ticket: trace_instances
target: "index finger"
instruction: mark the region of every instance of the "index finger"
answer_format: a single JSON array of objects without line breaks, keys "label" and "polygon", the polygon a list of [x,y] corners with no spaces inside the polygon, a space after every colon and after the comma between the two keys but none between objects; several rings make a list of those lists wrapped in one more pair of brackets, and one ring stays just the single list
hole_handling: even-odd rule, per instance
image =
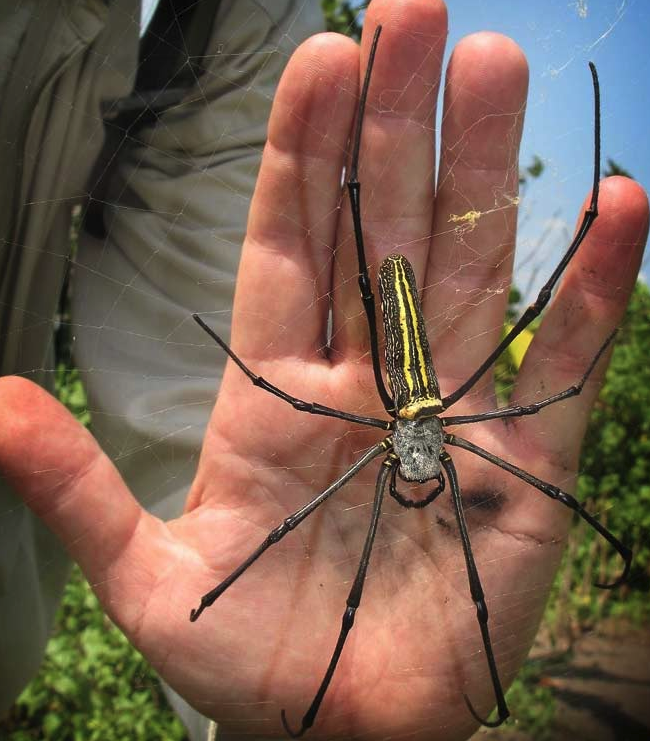
[{"label": "index finger", "polygon": [[332,252],[339,212],[341,174],[345,158],[347,141],[356,106],[358,48],[353,41],[337,34],[317,34],[302,44],[292,56],[280,81],[271,112],[267,142],[251,207],[239,271],[233,314],[233,346],[242,354],[261,358],[289,353],[294,357],[313,357],[314,350],[324,346],[331,279]]}]

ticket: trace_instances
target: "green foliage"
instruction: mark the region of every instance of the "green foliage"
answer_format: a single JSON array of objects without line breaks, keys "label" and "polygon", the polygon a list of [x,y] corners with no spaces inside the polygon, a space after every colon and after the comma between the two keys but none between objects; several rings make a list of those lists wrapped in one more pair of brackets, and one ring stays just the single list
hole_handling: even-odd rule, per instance
[{"label": "green foliage", "polygon": [[57,397],[77,418],[85,426],[89,426],[91,419],[87,403],[87,396],[78,372],[73,363],[72,354],[73,337],[70,310],[70,283],[72,271],[72,258],[76,255],[78,246],[78,236],[81,223],[81,212],[77,208],[73,213],[70,234],[70,252],[71,258],[68,262],[56,317],[55,344],[56,369],[55,374],[55,392]]},{"label": "green foliage", "polygon": [[[612,580],[621,572],[622,560],[609,544],[578,517],[570,535],[567,552],[549,603],[545,621],[552,626],[561,623],[560,630],[591,626],[607,615],[615,615],[639,623],[650,618],[650,602],[646,599],[650,585],[650,292],[645,284],[639,282],[636,286],[623,323],[619,332],[603,388],[593,411],[583,447],[577,487],[578,498],[603,524],[634,551],[632,574],[628,584],[617,590],[603,591],[593,589],[593,582]],[[496,379],[499,398],[503,401],[508,399],[518,369],[511,354],[504,353],[496,365]],[[512,321],[512,308],[519,300],[518,292],[512,291],[508,319]]]},{"label": "green foliage", "polygon": [[520,185],[526,184],[531,179],[536,179],[541,176],[545,168],[544,162],[536,153],[533,157],[531,164],[521,170],[519,176],[519,181]]},{"label": "green foliage", "polygon": [[343,34],[359,40],[361,35],[361,23],[359,19],[360,12],[366,5],[366,3],[358,2],[351,2],[348,0],[321,0],[322,9],[325,17],[327,30]]},{"label": "green foliage", "polygon": [[603,174],[605,178],[606,177],[617,175],[626,177],[633,178],[629,171],[628,171],[611,158],[607,158],[607,165]]},{"label": "green foliage", "polygon": [[[626,615],[637,620],[650,617],[650,604],[646,598],[650,583],[650,292],[646,285],[638,282],[617,340],[605,383],[593,413],[583,448],[578,489],[579,498],[625,543],[634,549],[633,570],[629,584],[621,590],[610,592],[591,602],[590,613],[594,619],[613,612]],[[576,552],[576,576],[572,593],[579,599],[583,592],[578,576],[587,574],[595,580],[611,578],[620,572],[620,558],[589,528],[581,537]],[[594,613],[594,603],[599,607]]]},{"label": "green foliage", "polygon": [[86,393],[79,375],[78,371],[74,368],[67,367],[64,362],[59,362],[55,374],[55,391],[58,398],[77,418],[84,426],[88,426],[91,420],[90,413],[88,410]]},{"label": "green foliage", "polygon": [[186,737],[183,726],[167,704],[160,690],[159,680],[138,652],[133,649],[123,635],[105,616],[97,600],[79,571],[75,569],[57,616],[55,632],[48,645],[44,662],[38,675],[23,692],[16,703],[8,720],[0,724],[0,738],[10,741],[151,741],[183,741]]},{"label": "green foliage", "polygon": [[507,739],[509,735],[514,735],[523,730],[535,741],[550,741],[555,737],[554,730],[552,725],[555,711],[555,702],[552,689],[544,684],[543,677],[544,670],[543,663],[537,660],[528,659],[517,676],[506,694],[506,699],[514,722],[499,729],[499,738]]}]

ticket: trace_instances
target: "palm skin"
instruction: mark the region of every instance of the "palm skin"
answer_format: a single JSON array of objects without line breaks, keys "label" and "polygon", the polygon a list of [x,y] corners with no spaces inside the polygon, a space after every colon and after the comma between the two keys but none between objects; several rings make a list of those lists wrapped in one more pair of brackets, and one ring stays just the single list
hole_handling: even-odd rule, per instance
[{"label": "palm skin", "polygon": [[[142,510],[89,434],[46,393],[21,378],[0,381],[0,466],[28,503],[62,537],[111,616],[160,673],[189,702],[233,732],[265,736],[281,733],[280,708],[297,727],[327,667],[365,536],[379,462],[373,462],[289,536],[272,548],[193,624],[187,618],[201,596],[235,569],[278,523],[341,475],[382,432],[302,413],[252,385],[230,362],[207,432],[197,474],[182,518],[165,524]],[[369,97],[360,166],[364,231],[371,274],[383,256],[397,250],[410,258],[423,291],[423,306],[443,395],[451,392],[472,373],[498,341],[509,286],[516,217],[517,151],[525,103],[528,70],[514,42],[495,34],[476,34],[456,48],[447,75],[438,191],[433,193],[431,133],[447,16],[441,2],[375,0],[367,14],[367,28],[385,24]],[[363,415],[384,416],[373,382],[366,327],[356,282],[356,261],[348,207],[341,204],[340,179],[371,32],[359,50],[351,41],[328,33],[305,42],[290,61],[276,96],[261,173],[252,205],[233,315],[232,349],[256,372],[292,395]],[[447,493],[423,511],[406,511],[387,497],[358,617],[310,737],[317,738],[409,734],[414,738],[467,738],[476,726],[461,697],[464,691],[483,715],[495,704],[453,516]],[[564,508],[480,459],[450,448],[459,471],[474,553],[488,600],[492,638],[502,681],[511,681],[531,643],[570,520]],[[648,204],[642,189],[626,178],[610,178],[601,185],[600,216],[567,272],[521,368],[512,400],[527,403],[566,388],[579,379],[604,338],[620,320],[636,276],[647,230]],[[586,420],[605,368],[600,363],[579,397],[522,420],[466,426],[458,433],[562,488],[571,488]],[[488,376],[448,413],[482,412],[496,405]],[[458,234],[448,216],[483,210],[476,229]],[[332,340],[327,347],[329,295],[332,299]],[[195,342],[210,341],[188,323]],[[507,197],[495,208],[495,187]]]}]

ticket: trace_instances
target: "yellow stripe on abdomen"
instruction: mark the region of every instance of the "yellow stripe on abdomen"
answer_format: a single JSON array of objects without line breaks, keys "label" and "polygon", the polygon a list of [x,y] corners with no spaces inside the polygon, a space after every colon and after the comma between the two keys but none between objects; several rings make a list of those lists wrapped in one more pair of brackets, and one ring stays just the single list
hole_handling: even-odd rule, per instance
[{"label": "yellow stripe on abdomen", "polygon": [[409,419],[435,415],[442,410],[439,387],[432,361],[413,270],[407,259],[401,255],[390,255],[381,264],[378,277],[386,341],[386,363],[388,379],[392,390],[398,417]]}]

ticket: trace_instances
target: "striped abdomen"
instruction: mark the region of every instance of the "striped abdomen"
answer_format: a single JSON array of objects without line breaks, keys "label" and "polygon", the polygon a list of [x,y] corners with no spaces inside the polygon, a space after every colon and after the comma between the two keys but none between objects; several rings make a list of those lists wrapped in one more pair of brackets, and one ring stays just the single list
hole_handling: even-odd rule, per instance
[{"label": "striped abdomen", "polygon": [[390,255],[382,262],[378,276],[386,342],[386,361],[387,373],[398,417],[405,419],[413,419],[436,415],[442,411],[442,406],[438,381],[434,370],[413,269],[407,259],[401,255]]}]

